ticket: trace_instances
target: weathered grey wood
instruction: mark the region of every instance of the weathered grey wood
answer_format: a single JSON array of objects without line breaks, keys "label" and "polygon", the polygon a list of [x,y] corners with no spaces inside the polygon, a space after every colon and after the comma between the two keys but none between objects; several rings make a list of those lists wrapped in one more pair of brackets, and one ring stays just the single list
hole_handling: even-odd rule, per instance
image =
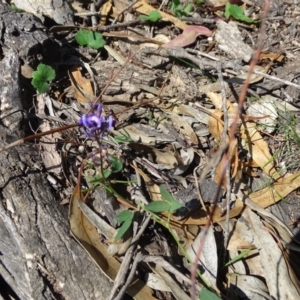
[{"label": "weathered grey wood", "polygon": [[[60,200],[50,186],[44,173],[37,147],[33,145],[23,145],[0,154],[0,275],[20,300],[39,299],[107,299],[111,285],[108,280],[95,265],[86,253],[75,241],[70,234],[67,215],[67,208],[59,205]],[[11,36],[8,31],[10,27],[6,25],[3,10],[3,4],[0,2],[0,14],[4,57],[0,64],[0,144],[16,140],[23,134],[23,130],[21,121],[25,114],[21,111],[22,107],[21,103],[19,79],[20,69],[18,47],[14,48],[14,43],[8,42]],[[23,53],[28,52],[31,46],[22,46]],[[5,298],[5,289],[0,289],[0,297]],[[28,31],[28,42],[32,40]]]}]

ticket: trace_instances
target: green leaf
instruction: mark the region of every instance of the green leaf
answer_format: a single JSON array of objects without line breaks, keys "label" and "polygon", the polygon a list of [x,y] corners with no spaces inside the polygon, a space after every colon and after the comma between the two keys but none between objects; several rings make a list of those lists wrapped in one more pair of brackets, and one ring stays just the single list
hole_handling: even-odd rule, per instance
[{"label": "green leaf", "polygon": [[146,207],[143,207],[147,210],[157,213],[167,211],[170,209],[170,204],[166,201],[154,201],[144,206]]},{"label": "green leaf", "polygon": [[252,23],[259,22],[259,20],[254,20],[244,15],[244,11],[243,11],[242,7],[239,6],[235,4],[230,4],[230,2],[228,2],[225,7],[225,17],[228,18],[231,16],[235,19],[238,20],[248,23]]},{"label": "green leaf", "polygon": [[155,22],[161,19],[161,14],[158,12],[160,11],[154,10],[149,12],[149,16],[139,16],[139,17],[141,20]]},{"label": "green leaf", "polygon": [[81,30],[80,30],[76,33],[75,38],[78,44],[82,46],[84,46],[88,45],[88,33],[89,31],[85,29]]},{"label": "green leaf", "polygon": [[184,13],[187,15],[192,11],[193,7],[193,5],[192,4],[188,4],[184,9]]},{"label": "green leaf", "polygon": [[121,160],[119,158],[115,157],[111,157],[110,161],[112,169],[112,173],[116,173],[121,171],[123,168],[123,164]]},{"label": "green leaf", "polygon": [[54,80],[56,75],[54,69],[50,66],[43,64],[39,64],[37,68],[37,70],[32,73],[32,79],[31,84],[36,88],[39,93],[45,93],[48,89],[49,85],[48,82]]},{"label": "green leaf", "polygon": [[118,222],[124,222],[130,220],[132,220],[134,215],[134,213],[133,212],[128,210],[123,210],[125,211],[120,212],[117,216],[116,218]]},{"label": "green leaf", "polygon": [[251,251],[250,247],[249,249],[247,249],[243,251],[238,255],[233,258],[233,259],[228,262],[227,262],[225,266],[227,266],[232,264],[246,256]]},{"label": "green leaf", "polygon": [[182,204],[180,202],[176,201],[175,201],[171,203],[170,206],[169,212],[172,213],[173,213],[177,210],[182,207]]},{"label": "green leaf", "polygon": [[163,185],[160,185],[159,187],[162,198],[171,204],[171,203],[176,201],[173,197]]},{"label": "green leaf", "polygon": [[219,296],[205,288],[202,288],[200,292],[199,299],[204,300],[221,300],[221,298]]},{"label": "green leaf", "polygon": [[127,231],[130,227],[132,223],[132,220],[128,220],[127,222],[126,220],[118,230],[117,235],[116,233],[115,240],[116,242],[123,237],[123,236]]},{"label": "green leaf", "polygon": [[97,50],[98,49],[103,47],[106,43],[102,36],[99,32],[90,31],[88,34],[88,46],[92,48]]},{"label": "green leaf", "polygon": [[129,137],[131,136],[120,135],[118,136],[116,136],[112,139],[117,143],[131,142],[133,140]]},{"label": "green leaf", "polygon": [[160,192],[162,197],[165,201],[169,203],[170,206],[169,207],[168,211],[171,213],[173,213],[178,209],[182,207],[182,204],[174,199],[174,198],[162,184],[159,188],[160,188]]},{"label": "green leaf", "polygon": [[82,29],[84,30],[79,30],[75,36],[75,38],[78,44],[84,46],[88,46],[94,49],[98,49],[104,46],[105,45],[105,41],[102,36],[99,32],[91,31],[92,30]]}]

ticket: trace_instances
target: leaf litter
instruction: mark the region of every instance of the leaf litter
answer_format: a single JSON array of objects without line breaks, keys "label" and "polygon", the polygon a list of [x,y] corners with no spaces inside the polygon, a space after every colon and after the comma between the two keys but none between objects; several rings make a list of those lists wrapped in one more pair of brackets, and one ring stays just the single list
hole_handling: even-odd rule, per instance
[{"label": "leaf litter", "polygon": [[[287,36],[295,36],[292,25],[293,4],[282,3],[281,9],[256,5],[227,5],[217,11],[214,4],[193,4],[186,9],[176,0],[169,1],[172,5],[159,7],[159,3],[139,0],[133,3],[118,4],[108,1],[99,9],[106,12],[106,18],[91,19],[93,27],[79,32],[76,27],[58,26],[51,29],[57,41],[65,35],[81,44],[72,44],[78,53],[70,52],[63,60],[64,47],[55,63],[58,68],[62,66],[69,71],[59,73],[47,95],[40,95],[35,99],[39,114],[45,115],[39,130],[48,131],[67,121],[79,123],[84,130],[71,129],[51,134],[51,142],[72,142],[66,153],[60,143],[54,148],[42,146],[46,153],[41,153],[47,170],[72,190],[69,206],[69,220],[72,234],[104,273],[115,283],[109,299],[120,299],[126,291],[135,299],[218,299],[247,297],[258,299],[299,299],[299,271],[295,266],[299,262],[295,253],[299,252],[298,226],[300,213],[298,203],[288,223],[269,212],[268,206],[280,207],[277,203],[287,202],[290,195],[296,195],[300,185],[298,165],[291,162],[299,159],[298,93],[297,72],[288,66],[299,58],[288,39],[284,41],[291,48],[281,49],[269,38],[263,39],[263,35],[280,37],[274,28],[284,29]],[[91,18],[85,15],[90,7],[85,4],[78,7],[71,3],[77,12],[77,24]],[[268,12],[267,21],[262,18],[257,22],[258,13]],[[286,82],[279,75],[284,71],[290,76]],[[218,187],[208,194],[209,182]],[[271,18],[277,14],[281,16],[282,24]],[[32,7],[22,5],[22,9],[32,11]],[[247,75],[251,67],[255,74]],[[174,268],[171,277],[169,263]],[[66,23],[56,16],[59,24]],[[272,77],[277,83],[271,87]],[[155,263],[158,256],[161,261],[159,265]],[[178,211],[185,211],[179,218]],[[260,49],[257,57],[254,49]],[[147,17],[139,19],[140,13]]]}]

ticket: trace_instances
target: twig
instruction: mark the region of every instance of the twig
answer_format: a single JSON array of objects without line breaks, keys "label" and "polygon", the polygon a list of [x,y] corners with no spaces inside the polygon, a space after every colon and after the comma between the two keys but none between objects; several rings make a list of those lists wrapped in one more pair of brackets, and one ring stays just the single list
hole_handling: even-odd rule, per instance
[{"label": "twig", "polygon": [[118,19],[121,15],[132,7],[138,2],[140,1],[138,0],[135,1],[131,3],[116,16],[112,23],[113,24],[115,24]]},{"label": "twig", "polygon": [[[93,27],[97,25],[98,21],[97,23],[97,18],[95,14],[91,16],[91,22]],[[95,13],[96,11],[95,4],[93,3],[91,3],[90,8],[91,12]]]},{"label": "twig", "polygon": [[148,23],[147,22],[147,21],[136,19],[138,20],[134,20],[126,22],[114,24],[109,25],[105,26],[100,26],[98,25],[94,27],[91,27],[91,29],[98,29],[99,32],[103,32],[108,31],[113,29],[122,28],[126,28],[132,26],[144,24]]},{"label": "twig", "polygon": [[181,17],[183,18],[178,18],[182,21],[188,22],[192,23],[201,24],[205,23],[212,24],[216,23],[216,20],[215,19],[201,18],[185,17]]},{"label": "twig", "polygon": [[3,147],[0,147],[0,152],[2,152],[11,148],[22,144],[26,142],[27,141],[38,139],[46,135],[50,134],[64,130],[80,126],[77,124],[70,124],[72,125],[67,125],[62,127],[53,129],[48,131],[43,132],[28,136],[24,138],[18,140],[10,144]]},{"label": "twig", "polygon": [[[120,286],[122,286],[124,282],[125,278],[124,277],[129,269],[130,262],[134,252],[137,246],[137,243],[143,233],[147,227],[151,219],[151,216],[148,216],[144,222],[142,226],[138,232],[134,237],[126,253],[115,280],[115,282],[109,297],[109,300],[121,299],[121,298],[125,292],[128,285],[124,284],[123,288],[121,289],[117,297],[116,298],[115,295]],[[124,289],[125,286],[125,291]],[[122,290],[122,295],[121,293]]]},{"label": "twig", "polygon": [[[225,180],[227,184],[226,189],[227,190],[225,202],[226,202],[226,226],[224,242],[226,249],[227,245],[229,236],[229,221],[230,199],[231,190],[230,179],[230,157],[228,157],[228,153],[224,153],[226,154],[222,157],[224,162],[222,167],[226,168],[225,174],[226,172]],[[219,64],[217,69],[218,73],[218,77],[220,84],[221,88],[222,102],[223,108],[224,124],[224,128],[222,134],[222,139],[221,144],[225,145],[227,143],[226,138],[227,140],[227,133],[229,124],[228,115],[227,104],[226,93],[226,89],[224,83],[222,71],[221,66],[221,64]],[[224,182],[224,179],[221,181]]]},{"label": "twig", "polygon": [[[170,55],[176,57],[184,58],[189,60],[196,64],[200,69],[217,68],[217,62],[221,60],[217,58],[213,58],[213,56],[202,53],[199,51],[197,51],[198,54],[215,60],[215,63],[208,60],[202,60],[189,54],[185,49],[179,48],[169,48],[171,49],[162,48],[159,54],[163,56]],[[285,85],[288,85],[300,89],[300,85],[283,79],[254,70],[254,66],[243,66],[239,64],[234,63],[231,61],[226,62],[222,62],[222,69],[230,68],[236,71],[240,71],[242,70],[248,72],[251,70],[251,75],[255,74],[268,79],[280,82]],[[192,52],[190,48],[188,52]]]},{"label": "twig", "polygon": [[[185,276],[170,264],[170,263],[163,259],[163,257],[159,256],[149,256],[151,255],[144,257],[144,262],[149,263],[153,263],[158,264],[164,268],[165,270],[174,275],[177,279],[178,280],[184,282],[189,285],[191,286],[192,284],[192,280]],[[196,288],[197,292],[200,292],[200,288],[197,284]]]},{"label": "twig", "polygon": [[114,298],[112,299],[117,300],[122,300],[125,293],[128,287],[134,278],[137,267],[140,262],[143,261],[144,257],[144,255],[140,252],[138,252],[135,258],[133,263],[129,274],[125,283],[119,292],[119,294]]}]

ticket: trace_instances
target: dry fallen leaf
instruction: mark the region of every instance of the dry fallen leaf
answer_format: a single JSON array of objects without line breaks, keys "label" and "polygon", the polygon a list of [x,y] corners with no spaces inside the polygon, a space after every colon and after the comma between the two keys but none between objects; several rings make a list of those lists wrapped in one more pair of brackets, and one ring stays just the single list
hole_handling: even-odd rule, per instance
[{"label": "dry fallen leaf", "polygon": [[247,122],[241,126],[241,135],[246,144],[247,149],[250,155],[255,163],[260,166],[264,173],[271,176],[275,179],[279,177],[279,175],[276,170],[274,163],[274,159],[269,150],[268,144],[256,129],[256,124],[251,122]]},{"label": "dry fallen leaf", "polygon": [[[91,257],[99,267],[104,274],[111,280],[114,280],[120,267],[120,263],[115,258],[110,256],[108,252],[108,248],[100,242],[99,234],[96,228],[82,212],[77,202],[82,198],[80,188],[77,184],[70,199],[69,215],[69,219],[72,235]],[[135,280],[128,288],[127,292],[137,300],[154,299],[152,295],[152,290],[139,280]]]},{"label": "dry fallen leaf", "polygon": [[197,37],[200,35],[204,35],[208,37],[212,35],[212,31],[211,31],[207,28],[203,26],[187,26],[182,33],[172,40],[164,45],[164,47],[168,48],[179,47],[184,47],[189,45],[195,42]]},{"label": "dry fallen leaf", "polygon": [[[171,22],[177,27],[183,30],[187,27],[187,24],[177,18],[162,11],[160,11],[160,15],[162,16],[162,20]],[[149,15],[150,12],[154,10],[155,10],[155,8],[147,3],[146,2],[145,0],[140,0],[132,7],[134,8],[140,13],[142,14]]]},{"label": "dry fallen leaf", "polygon": [[93,91],[91,83],[88,79],[82,76],[81,72],[79,67],[74,67],[69,74],[72,86],[73,86],[75,95],[76,98],[79,103],[88,103],[94,100],[95,98],[93,94]]},{"label": "dry fallen leaf", "polygon": [[[251,200],[262,208],[265,208],[276,203],[281,200],[290,193],[296,189],[300,187],[300,172],[299,172],[280,179],[279,179],[272,185],[250,194],[249,197]],[[177,227],[180,224],[188,224],[203,225],[207,223],[207,216],[205,211],[198,209],[200,210],[195,211],[186,219],[180,221],[176,220],[172,220],[173,223],[177,223]],[[235,205],[229,212],[230,219],[242,213],[245,207],[244,202],[239,199],[236,200]],[[213,222],[218,222],[226,219],[222,212],[221,208],[217,207],[213,210],[211,206],[208,210],[213,211],[213,217],[212,215]]]}]

